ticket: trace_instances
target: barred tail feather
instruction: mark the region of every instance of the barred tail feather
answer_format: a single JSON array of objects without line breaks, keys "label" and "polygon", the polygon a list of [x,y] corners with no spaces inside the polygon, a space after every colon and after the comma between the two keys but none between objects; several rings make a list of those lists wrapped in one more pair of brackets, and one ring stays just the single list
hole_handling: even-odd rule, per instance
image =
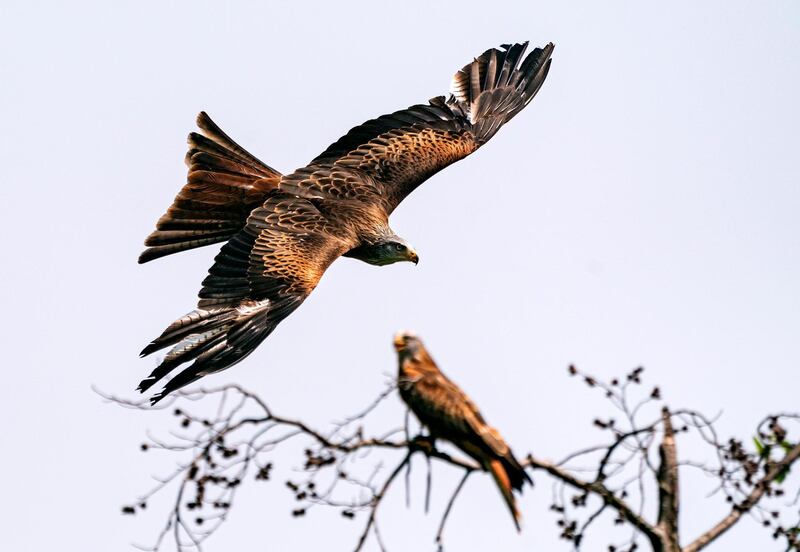
[{"label": "barred tail feather", "polygon": [[147,248],[139,257],[139,264],[181,251],[225,241],[243,228],[251,211],[262,204],[268,192],[277,187],[281,174],[256,158],[226,135],[210,118],[204,111],[197,117],[197,124],[204,134],[190,133],[188,140],[190,148],[186,156],[186,163],[189,168],[187,183],[176,197],[172,205],[157,223],[156,230],[149,235],[145,241]]}]

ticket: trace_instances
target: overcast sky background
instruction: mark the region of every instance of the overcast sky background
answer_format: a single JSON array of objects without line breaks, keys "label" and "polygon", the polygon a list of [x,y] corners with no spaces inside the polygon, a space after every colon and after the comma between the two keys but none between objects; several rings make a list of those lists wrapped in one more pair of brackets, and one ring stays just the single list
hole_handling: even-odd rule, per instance
[{"label": "overcast sky background", "polygon": [[[605,377],[643,364],[648,382],[659,382],[670,405],[720,413],[720,433],[748,439],[757,420],[770,411],[797,410],[800,351],[800,108],[800,2],[711,2],[545,3],[486,3],[202,2],[4,2],[0,8],[0,220],[3,226],[3,439],[0,549],[9,550],[132,550],[130,542],[151,543],[166,517],[156,504],[135,518],[120,515],[118,508],[151,486],[150,474],[169,472],[175,459],[137,452],[147,428],[163,435],[174,421],[168,413],[139,413],[104,404],[89,385],[127,397],[156,361],[136,354],[172,320],[190,310],[216,246],[139,266],[140,245],[185,180],[185,137],[203,108],[245,148],[285,173],[303,165],[344,132],[364,120],[446,92],[453,72],[487,48],[511,41],[556,42],[551,74],[533,103],[475,155],[443,171],[413,194],[393,216],[393,228],[417,247],[422,262],[378,268],[347,259],[334,263],[311,298],[244,362],[204,383],[238,382],[257,391],[279,412],[323,427],[366,404],[396,367],[390,336],[399,328],[417,329],[440,364],[475,400],[521,456],[529,450],[550,459],[598,441],[590,419],[607,411],[564,373],[569,362]],[[247,484],[229,522],[208,542],[207,550],[351,549],[365,519],[350,522],[322,508],[299,520],[288,516],[292,503],[280,477],[270,484]],[[567,550],[547,509],[550,485],[542,475],[521,501],[526,530],[518,537],[488,476],[472,479],[455,507],[446,536],[450,550],[525,550]],[[424,517],[419,500],[406,511],[399,486],[381,513],[383,535],[391,550],[430,549],[437,522],[457,473],[437,465],[432,514]],[[683,538],[690,539],[725,513],[718,501],[702,499],[713,483],[698,479],[684,486]],[[713,551],[778,549],[766,531],[747,520],[709,549]],[[376,422],[389,428],[403,418],[395,398]],[[420,468],[414,489],[419,498],[424,487]]]}]

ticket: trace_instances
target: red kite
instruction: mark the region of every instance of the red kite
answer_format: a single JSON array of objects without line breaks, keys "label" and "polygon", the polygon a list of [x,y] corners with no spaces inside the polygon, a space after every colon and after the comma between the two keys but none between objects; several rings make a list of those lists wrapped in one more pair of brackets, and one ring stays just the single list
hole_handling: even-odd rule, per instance
[{"label": "red kite", "polygon": [[515,525],[518,531],[520,515],[517,509],[513,491],[521,491],[524,484],[533,482],[496,429],[488,425],[476,406],[460,388],[443,374],[429,354],[420,339],[410,333],[400,333],[395,336],[394,343],[399,358],[398,387],[400,395],[422,424],[428,428],[431,438],[447,440],[478,462],[483,469],[491,473],[513,517]]},{"label": "red kite", "polygon": [[553,45],[537,48],[523,59],[527,43],[490,49],[455,74],[450,94],[366,122],[348,132],[305,167],[283,176],[236,144],[203,112],[196,121],[203,134],[189,134],[188,181],[146,241],[140,264],[173,253],[226,241],[203,283],[197,309],[174,322],[142,351],[142,356],[172,346],[163,361],[138,387],[142,393],[177,367],[192,361],[152,399],[153,404],[171,392],[209,374],[228,368],[250,354],[311,293],[327,268],[340,256],[352,257],[378,266],[403,261],[418,262],[418,257],[411,245],[393,232],[387,219],[400,202],[430,176],[475,151],[530,102],[547,77]]}]

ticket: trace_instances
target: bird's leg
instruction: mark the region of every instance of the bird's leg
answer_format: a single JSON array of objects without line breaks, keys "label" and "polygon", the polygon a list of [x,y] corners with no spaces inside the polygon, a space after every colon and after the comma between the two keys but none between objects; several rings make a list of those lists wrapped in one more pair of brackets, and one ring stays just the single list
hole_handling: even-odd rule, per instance
[{"label": "bird's leg", "polygon": [[425,453],[426,456],[430,456],[432,454],[436,451],[435,444],[435,437],[431,435],[423,435],[422,433],[414,437],[409,443],[414,446],[416,450],[420,450]]}]

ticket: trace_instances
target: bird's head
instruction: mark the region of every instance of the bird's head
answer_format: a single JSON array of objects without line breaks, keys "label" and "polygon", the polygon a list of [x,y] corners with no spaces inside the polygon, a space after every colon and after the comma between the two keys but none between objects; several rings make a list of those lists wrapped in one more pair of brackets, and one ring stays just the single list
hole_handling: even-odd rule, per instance
[{"label": "bird's head", "polygon": [[413,353],[422,348],[422,342],[416,335],[408,331],[401,331],[395,334],[393,342],[396,351],[401,354],[404,352]]},{"label": "bird's head", "polygon": [[406,361],[410,360],[415,363],[426,362],[432,362],[420,338],[413,333],[408,331],[401,331],[395,334],[393,342],[399,358],[401,365]]},{"label": "bird's head", "polygon": [[416,265],[419,261],[419,256],[411,245],[405,240],[397,236],[393,236],[381,240],[369,247],[366,255],[359,258],[373,265],[382,266],[399,262],[412,262]]},{"label": "bird's head", "polygon": [[413,333],[406,331],[402,331],[395,334],[393,342],[398,355],[399,365],[399,377],[415,379],[424,375],[439,372],[436,364],[428,353],[421,340]]}]

